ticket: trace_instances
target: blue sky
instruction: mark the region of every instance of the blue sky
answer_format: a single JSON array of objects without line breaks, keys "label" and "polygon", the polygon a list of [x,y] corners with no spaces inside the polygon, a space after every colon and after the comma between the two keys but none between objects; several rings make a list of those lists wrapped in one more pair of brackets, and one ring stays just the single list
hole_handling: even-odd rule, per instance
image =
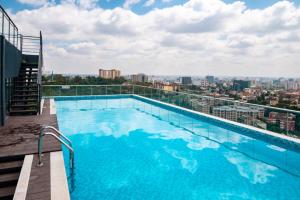
[{"label": "blue sky", "polygon": [[[119,68],[123,74],[143,73],[157,75],[199,75],[262,76],[273,76],[300,77],[300,58],[300,0],[290,1],[260,0],[245,0],[246,9],[241,3],[232,4],[233,0],[91,0],[65,0],[64,5],[59,2],[46,6],[42,4],[54,0],[0,0],[1,4],[10,11],[11,15],[23,35],[35,35],[42,31],[45,45],[45,70],[52,71],[56,73],[71,73],[86,74],[97,73],[99,68]],[[151,6],[144,6],[147,1]]]},{"label": "blue sky", "polygon": [[[187,2],[189,0],[171,0],[167,2],[163,2],[163,0],[156,0],[154,4],[148,7],[144,6],[146,0],[140,0],[140,2],[134,5],[132,5],[131,10],[136,13],[139,14],[144,14],[156,8],[163,8],[182,4]],[[14,13],[24,9],[34,9],[35,7],[33,6],[20,3],[18,0],[0,0],[1,4],[5,9],[9,9],[10,10]],[[246,3],[247,8],[255,9],[256,8],[265,8],[279,1],[277,0],[241,0]],[[122,7],[125,1],[126,0],[99,0],[97,4],[98,4],[99,7],[106,9],[110,9],[118,7]],[[296,5],[300,5],[300,0],[290,0],[290,1],[295,3]],[[235,2],[237,0],[223,0],[224,2],[229,3]],[[61,0],[55,0],[55,2],[59,4]]]}]

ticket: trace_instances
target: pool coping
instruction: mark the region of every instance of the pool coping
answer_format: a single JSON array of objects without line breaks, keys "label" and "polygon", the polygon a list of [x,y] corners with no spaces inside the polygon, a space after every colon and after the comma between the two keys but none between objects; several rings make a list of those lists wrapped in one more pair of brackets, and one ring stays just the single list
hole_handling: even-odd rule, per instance
[{"label": "pool coping", "polygon": [[33,160],[33,156],[32,154],[30,155],[26,155],[23,163],[18,181],[14,195],[13,200],[25,200],[26,198],[28,187],[31,171]]},{"label": "pool coping", "polygon": [[50,172],[51,196],[51,200],[62,200],[60,199],[66,200],[70,200],[70,193],[69,193],[67,177],[65,168],[63,155],[62,151],[59,151],[55,152],[51,152],[50,155]]}]

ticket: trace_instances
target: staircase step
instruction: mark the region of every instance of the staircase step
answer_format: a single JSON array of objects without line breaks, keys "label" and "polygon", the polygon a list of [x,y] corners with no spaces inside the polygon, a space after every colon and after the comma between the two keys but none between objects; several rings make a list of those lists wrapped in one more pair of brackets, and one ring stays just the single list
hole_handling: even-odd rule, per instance
[{"label": "staircase step", "polygon": [[38,74],[36,73],[24,72],[20,72],[19,75],[19,77],[23,77],[32,76],[37,77]]},{"label": "staircase step", "polygon": [[36,73],[26,73],[28,72],[24,73],[20,72],[18,77],[29,77],[34,76],[32,77],[37,77],[38,74]]},{"label": "staircase step", "polygon": [[22,62],[21,65],[22,67],[26,66],[27,67],[35,67],[36,66],[37,68],[38,64],[39,63],[28,63]]},{"label": "staircase step", "polygon": [[4,162],[17,161],[22,160],[23,162],[24,158],[24,155],[16,155],[12,156],[8,156],[0,157],[0,162]]},{"label": "staircase step", "polygon": [[36,104],[27,104],[29,105],[25,104],[20,105],[22,104],[18,105],[19,104],[13,104],[12,106],[11,104],[11,107],[14,111],[15,109],[13,108],[35,108],[39,106]]},{"label": "staircase step", "polygon": [[17,81],[32,81],[37,80],[37,77],[17,77],[17,79],[16,77]]},{"label": "staircase step", "polygon": [[12,99],[11,101],[12,103],[16,103],[25,102],[23,103],[28,102],[26,103],[31,102],[36,102],[39,100],[37,99],[24,99],[26,100],[22,99]]},{"label": "staircase step", "polygon": [[11,161],[5,162],[0,163],[0,174],[9,173],[16,172],[20,172],[23,164],[23,160],[19,160],[15,161]]},{"label": "staircase step", "polygon": [[10,186],[8,187],[4,187],[0,188],[0,199],[3,200],[8,200],[13,199],[13,198],[15,191],[16,187],[14,186]]},{"label": "staircase step", "polygon": [[35,68],[21,67],[20,70],[20,72],[33,72],[37,73],[39,71],[37,70],[39,69]]},{"label": "staircase step", "polygon": [[39,92],[36,90],[32,90],[26,89],[24,90],[16,89],[15,92],[29,92],[27,93],[35,92]]},{"label": "staircase step", "polygon": [[20,95],[16,94],[12,96],[15,97],[25,97],[23,98],[30,97],[36,97],[39,95],[37,94],[32,94]]},{"label": "staircase step", "polygon": [[9,114],[12,116],[21,115],[35,115],[39,112],[36,110],[11,110]]},{"label": "staircase step", "polygon": [[20,174],[19,172],[15,173],[17,172],[13,173],[9,173],[0,175],[0,187],[4,187],[12,185],[16,185]]},{"label": "staircase step", "polygon": [[35,83],[37,82],[27,84],[25,83],[17,83],[15,82],[14,86],[17,87],[37,87],[39,86]]},{"label": "staircase step", "polygon": [[34,84],[38,83],[36,81],[32,81],[20,80],[16,80],[15,83],[23,83],[21,84],[28,83],[36,83]]},{"label": "staircase step", "polygon": [[27,89],[32,88],[36,88],[37,89],[38,88],[37,85],[33,86],[28,85],[30,86],[26,85],[15,85],[15,88],[18,88],[18,90],[26,88]]}]

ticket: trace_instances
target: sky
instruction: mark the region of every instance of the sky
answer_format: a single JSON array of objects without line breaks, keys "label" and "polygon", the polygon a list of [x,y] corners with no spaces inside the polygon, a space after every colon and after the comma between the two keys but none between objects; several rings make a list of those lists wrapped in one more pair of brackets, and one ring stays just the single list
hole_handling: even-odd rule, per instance
[{"label": "sky", "polygon": [[243,1],[229,0],[0,0],[1,5],[5,8],[23,35],[38,35],[39,31],[43,32],[45,71],[54,70],[54,73],[81,74],[97,74],[99,68],[109,69],[113,68],[120,69],[122,74],[145,73],[151,75],[184,75],[203,76],[207,75],[228,76],[300,77],[300,0],[289,1],[261,0],[247,0]]}]

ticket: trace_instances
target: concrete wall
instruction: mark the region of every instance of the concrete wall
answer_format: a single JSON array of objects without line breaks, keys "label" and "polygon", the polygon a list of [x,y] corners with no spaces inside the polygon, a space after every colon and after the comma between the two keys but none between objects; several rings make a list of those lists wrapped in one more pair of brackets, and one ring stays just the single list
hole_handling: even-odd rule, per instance
[{"label": "concrete wall", "polygon": [[5,95],[6,91],[6,87],[5,82],[6,79],[11,78],[18,76],[19,72],[21,66],[22,56],[21,52],[14,46],[7,41],[1,34],[0,36],[0,126],[3,126],[6,117],[7,109],[7,104]]},{"label": "concrete wall", "polygon": [[10,78],[18,76],[21,65],[22,55],[20,51],[13,45],[6,40],[5,41],[5,78]]}]

